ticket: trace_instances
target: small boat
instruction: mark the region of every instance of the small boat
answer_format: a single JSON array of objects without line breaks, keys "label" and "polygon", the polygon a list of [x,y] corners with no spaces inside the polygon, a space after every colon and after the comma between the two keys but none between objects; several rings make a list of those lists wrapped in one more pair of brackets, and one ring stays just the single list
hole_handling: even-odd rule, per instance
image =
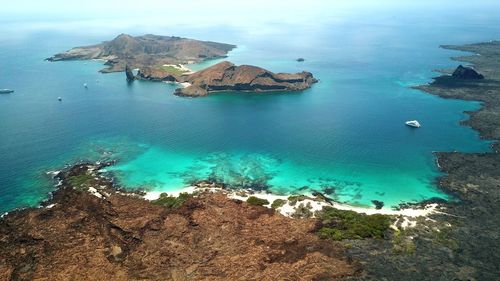
[{"label": "small boat", "polygon": [[411,127],[420,128],[421,126],[421,124],[416,120],[412,120],[410,121],[406,121],[405,123],[406,125]]},{"label": "small boat", "polygon": [[62,97],[58,97],[58,101],[62,101]]},{"label": "small boat", "polygon": [[13,91],[15,90],[7,89],[0,89],[0,94],[7,94],[15,92]]},{"label": "small boat", "polygon": [[82,85],[86,88],[88,88],[88,87],[87,83],[85,83]]}]

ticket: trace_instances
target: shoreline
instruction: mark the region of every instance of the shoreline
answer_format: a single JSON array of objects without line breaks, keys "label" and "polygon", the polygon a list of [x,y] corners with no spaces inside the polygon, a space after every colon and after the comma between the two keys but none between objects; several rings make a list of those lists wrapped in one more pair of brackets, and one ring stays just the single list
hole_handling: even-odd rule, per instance
[{"label": "shoreline", "polygon": [[[146,192],[143,198],[149,201],[157,200],[162,193],[167,194],[170,196],[177,197],[182,193],[192,194],[200,190],[220,193],[224,193],[228,198],[245,201],[251,196],[266,200],[270,203],[263,206],[271,209],[271,204],[276,200],[284,200],[286,203],[281,207],[275,209],[284,216],[291,217],[296,210],[301,204],[305,206],[310,205],[310,209],[313,213],[320,210],[324,207],[332,207],[336,209],[347,211],[353,211],[357,213],[369,215],[378,214],[392,216],[401,216],[411,218],[427,217],[427,216],[438,213],[445,214],[439,210],[444,207],[437,203],[426,203],[421,206],[405,207],[397,210],[386,208],[377,209],[373,207],[366,207],[358,206],[337,202],[329,198],[328,201],[322,200],[309,194],[293,195],[280,195],[263,192],[256,192],[251,190],[239,189],[225,189],[218,187],[208,187],[188,186],[178,190],[162,192],[160,191],[152,191]],[[303,196],[304,199],[297,202],[298,204],[293,204],[289,201],[290,196]]]},{"label": "shoreline", "polygon": [[[471,65],[479,74],[484,75],[484,79],[471,79],[457,78],[450,75],[454,70],[447,71],[426,84],[412,87],[425,93],[444,98],[479,102],[480,106],[475,111],[465,111],[469,118],[460,122],[460,126],[468,126],[479,133],[481,139],[491,141],[491,152],[470,153],[457,151],[451,152],[433,152],[436,158],[436,165],[443,175],[437,178],[437,187],[443,192],[454,196],[459,202],[449,201],[443,204],[448,212],[446,217],[437,213],[424,220],[419,220],[420,227],[412,227],[402,232],[396,232],[393,238],[395,245],[376,245],[372,243],[356,243],[349,251],[350,257],[363,261],[368,277],[360,280],[378,280],[390,276],[396,280],[497,280],[500,255],[497,250],[498,246],[498,229],[500,225],[500,191],[499,187],[500,171],[498,164],[500,163],[500,120],[498,116],[500,109],[500,74],[498,70],[500,66],[500,41],[457,46],[443,45],[442,48],[467,52],[461,56],[450,58]],[[412,222],[404,221],[400,225],[412,226]],[[409,272],[408,267],[416,269]]]},{"label": "shoreline", "polygon": [[342,245],[318,237],[315,221],[311,219],[293,219],[279,215],[264,207],[237,201],[218,193],[201,192],[182,201],[178,198],[173,201],[155,202],[144,200],[140,193],[121,192],[110,178],[97,171],[107,163],[100,165],[87,162],[69,167],[56,175],[63,184],[52,193],[52,197],[37,208],[29,208],[12,212],[0,219],[0,275],[2,280],[36,280],[40,279],[59,280],[117,280],[202,280],[209,276],[217,280],[247,280],[250,275],[257,280],[279,280],[286,276],[302,276],[306,274],[315,280],[326,276],[331,280],[358,275],[360,268],[358,263],[348,259]]}]

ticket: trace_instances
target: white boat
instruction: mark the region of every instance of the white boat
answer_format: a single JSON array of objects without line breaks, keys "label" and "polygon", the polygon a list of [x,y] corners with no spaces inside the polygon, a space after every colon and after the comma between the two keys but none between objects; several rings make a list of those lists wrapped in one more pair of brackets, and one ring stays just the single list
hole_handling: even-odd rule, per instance
[{"label": "white boat", "polygon": [[62,101],[62,97],[58,97],[58,101]]},{"label": "white boat", "polygon": [[88,88],[88,87],[87,83],[85,83],[82,85],[86,88]]},{"label": "white boat", "polygon": [[421,124],[416,120],[412,120],[410,121],[406,121],[405,124],[411,127],[420,128],[421,126]]},{"label": "white boat", "polygon": [[7,89],[0,89],[0,94],[4,94],[13,93],[14,91],[15,90]]}]

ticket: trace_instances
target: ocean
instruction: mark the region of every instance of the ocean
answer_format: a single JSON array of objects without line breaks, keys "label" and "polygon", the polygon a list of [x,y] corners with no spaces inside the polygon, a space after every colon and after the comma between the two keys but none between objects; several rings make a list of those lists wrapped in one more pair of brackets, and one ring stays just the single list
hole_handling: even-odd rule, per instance
[{"label": "ocean", "polygon": [[[442,99],[411,88],[416,85],[427,83],[437,74],[432,70],[456,67],[460,63],[449,59],[462,53],[438,48],[442,44],[462,44],[498,39],[500,32],[498,21],[491,17],[472,17],[468,22],[460,17],[427,16],[416,25],[417,11],[408,18],[399,19],[389,14],[371,18],[360,15],[341,22],[322,18],[315,22],[286,23],[255,34],[255,27],[224,25],[198,28],[187,25],[157,33],[237,44],[227,59],[237,64],[252,64],[277,72],[310,71],[321,81],[303,92],[262,94],[242,93],[221,93],[202,98],[183,98],[172,95],[177,85],[142,81],[127,84],[124,73],[101,74],[102,61],[46,62],[45,58],[73,47],[113,39],[115,30],[87,33],[81,29],[77,31],[43,29],[34,31],[21,29],[15,36],[6,35],[0,43],[0,88],[13,88],[16,93],[0,96],[0,212],[28,206],[35,206],[54,189],[54,182],[47,172],[61,169],[78,161],[117,160],[116,165],[107,168],[125,188],[152,191],[171,191],[180,189],[197,180],[212,178],[235,187],[261,189],[280,194],[306,194],[319,190],[342,203],[372,207],[372,200],[383,201],[387,209],[405,202],[416,202],[434,197],[453,200],[436,186],[436,179],[440,176],[433,151],[487,152],[491,143],[480,139],[478,133],[459,123],[469,117],[463,112],[479,109],[480,103]],[[121,31],[135,35],[150,33],[148,27],[140,26]],[[405,126],[404,121],[418,119],[423,128],[415,129]],[[221,61],[215,60],[187,67],[197,70]],[[305,58],[305,62],[296,62],[299,57]]]}]

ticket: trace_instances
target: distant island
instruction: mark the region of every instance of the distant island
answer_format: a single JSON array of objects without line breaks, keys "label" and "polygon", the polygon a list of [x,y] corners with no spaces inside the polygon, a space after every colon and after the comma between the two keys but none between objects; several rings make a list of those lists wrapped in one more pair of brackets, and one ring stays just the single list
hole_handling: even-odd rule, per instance
[{"label": "distant island", "polygon": [[149,34],[141,36],[132,36],[125,34],[121,34],[110,41],[106,41],[99,44],[73,48],[65,52],[57,54],[47,59],[49,61],[82,60],[98,59],[105,61],[106,68],[101,70],[103,73],[124,71],[127,65],[133,68],[156,67],[160,67],[166,64],[179,64],[194,63],[209,59],[223,58],[227,57],[227,53],[236,47],[235,45],[206,41],[202,41],[191,39],[172,36],[162,36]]},{"label": "distant island", "polygon": [[[100,44],[82,47],[76,47],[63,53],[57,54],[46,60],[53,61],[101,59],[108,67],[100,71],[105,73],[125,71],[127,81],[143,80],[180,83],[183,87],[176,90],[174,94],[181,96],[198,97],[207,95],[212,92],[231,91],[260,92],[283,91],[297,91],[306,89],[318,81],[310,72],[290,73],[275,73],[256,66],[246,65],[237,66],[230,62],[225,61],[198,72],[194,73],[183,64],[196,63],[206,60],[227,57],[227,53],[236,47],[235,45],[175,37],[152,35],[146,35],[134,37],[126,34],[121,34],[114,39]],[[134,74],[134,69],[139,70]]]}]

